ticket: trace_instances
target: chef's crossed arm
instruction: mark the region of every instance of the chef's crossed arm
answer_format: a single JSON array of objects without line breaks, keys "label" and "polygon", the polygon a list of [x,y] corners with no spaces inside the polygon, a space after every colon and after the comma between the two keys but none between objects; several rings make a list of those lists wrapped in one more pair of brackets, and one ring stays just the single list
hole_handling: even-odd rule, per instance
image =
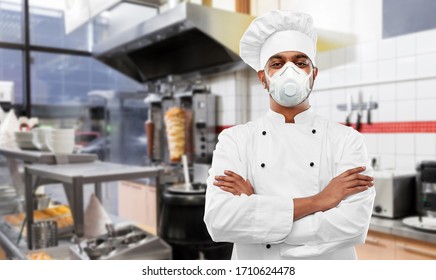
[{"label": "chef's crossed arm", "polygon": [[245,143],[241,143],[241,139],[237,137],[237,133],[244,133],[247,126],[236,126],[222,132],[219,137],[219,141],[214,152],[212,164],[207,182],[206,200],[204,221],[213,240],[218,242],[220,241],[244,243],[279,243],[285,240],[292,228],[293,206],[293,201],[291,197],[282,197],[262,195],[248,195],[244,194],[240,195],[235,195],[218,187],[214,186],[215,176],[219,175],[223,175],[225,170],[230,170],[244,178],[247,178],[247,158],[243,153],[243,149],[239,149],[238,145],[244,147]]},{"label": "chef's crossed arm", "polygon": [[[357,243],[361,243],[366,234],[373,202],[374,192],[365,190],[372,185],[372,178],[359,173],[364,170],[356,167],[356,163],[366,164],[366,151],[360,135],[356,133],[351,133],[346,142],[337,170],[338,176],[319,194],[313,197],[298,199],[283,197],[259,195],[253,194],[250,182],[243,179],[247,174],[245,159],[237,145],[237,132],[224,131],[220,136],[219,142],[216,148],[208,182],[206,201],[205,221],[212,238],[216,241],[225,241],[247,243],[277,243],[284,242],[290,245],[296,245],[296,250],[301,247],[308,254],[320,254],[342,246],[351,246]],[[226,174],[227,180],[216,176],[221,174]],[[366,175],[370,174],[372,170],[365,170]],[[233,173],[225,172],[230,169]],[[294,253],[288,252],[289,256]]]},{"label": "chef's crossed arm", "polygon": [[[324,211],[318,211],[299,220],[294,222],[293,227],[285,242],[290,245],[294,245],[299,247],[291,248],[282,254],[289,256],[309,256],[327,253],[340,248],[350,247],[359,244],[363,243],[366,238],[372,212],[375,193],[374,188],[370,187],[367,190],[356,193],[346,197],[336,206]],[[350,130],[337,165],[336,175],[351,169],[357,164],[367,166],[366,170],[360,174],[371,178],[373,170],[370,166],[365,145],[361,135],[354,130]],[[360,185],[366,185],[362,181]],[[367,185],[372,187],[372,183]]]}]

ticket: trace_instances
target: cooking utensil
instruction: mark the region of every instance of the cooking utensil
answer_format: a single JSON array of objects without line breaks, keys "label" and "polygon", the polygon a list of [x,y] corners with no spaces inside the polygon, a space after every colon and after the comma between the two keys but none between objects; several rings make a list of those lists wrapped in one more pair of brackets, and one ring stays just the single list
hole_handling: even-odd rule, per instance
[{"label": "cooking utensil", "polygon": [[352,107],[352,96],[349,94],[347,94],[347,102],[346,109],[347,111],[346,122],[345,122],[347,126],[351,126],[351,117],[353,112]]},{"label": "cooking utensil", "polygon": [[43,221],[37,222],[32,224],[31,229],[34,240],[32,245],[32,249],[37,249],[49,247],[56,246],[58,245],[57,232],[57,222],[52,220],[48,221]]},{"label": "cooking utensil", "polygon": [[153,157],[153,148],[154,140],[153,142],[154,136],[154,123],[152,120],[151,116],[152,112],[151,113],[151,108],[149,108],[148,115],[148,119],[145,123],[145,129],[147,140],[147,155],[151,160]]},{"label": "cooking utensil", "polygon": [[370,125],[372,124],[371,115],[371,109],[372,97],[372,93],[371,95],[370,93],[369,98],[367,109],[367,124]]},{"label": "cooking utensil", "polygon": [[356,126],[356,130],[359,131],[361,130],[361,120],[362,116],[363,98],[362,94],[359,90],[358,97],[358,106],[357,115]]},{"label": "cooking utensil", "polygon": [[184,174],[185,188],[188,189],[191,187],[190,176],[189,178],[188,162],[186,154],[185,154],[183,155],[182,156],[183,172]]}]

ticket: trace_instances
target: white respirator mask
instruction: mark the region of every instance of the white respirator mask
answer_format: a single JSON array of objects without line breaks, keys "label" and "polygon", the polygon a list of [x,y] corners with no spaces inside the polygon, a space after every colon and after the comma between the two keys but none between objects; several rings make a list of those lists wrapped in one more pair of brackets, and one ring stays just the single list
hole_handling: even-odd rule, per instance
[{"label": "white respirator mask", "polygon": [[307,97],[311,91],[310,78],[313,73],[313,69],[309,75],[303,70],[291,62],[287,62],[280,70],[275,73],[270,77],[265,69],[264,72],[269,81],[269,92],[273,99],[279,104],[285,107],[293,107],[303,102]]}]

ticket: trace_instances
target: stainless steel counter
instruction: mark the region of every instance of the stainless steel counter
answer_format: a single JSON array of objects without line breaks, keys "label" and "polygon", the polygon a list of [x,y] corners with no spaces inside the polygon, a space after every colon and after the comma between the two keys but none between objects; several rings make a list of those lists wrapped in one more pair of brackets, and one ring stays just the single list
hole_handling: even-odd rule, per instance
[{"label": "stainless steel counter", "polygon": [[27,241],[29,248],[31,248],[33,239],[30,229],[33,222],[33,193],[38,184],[40,179],[53,180],[59,183],[62,183],[69,202],[74,220],[74,226],[75,234],[80,237],[84,236],[83,189],[84,184],[90,183],[95,184],[96,191],[101,188],[100,183],[104,182],[125,180],[149,177],[156,177],[156,185],[159,185],[159,179],[161,168],[155,167],[144,167],[124,165],[97,161],[98,162],[87,163],[48,165],[35,164],[25,167],[25,189],[27,236]]},{"label": "stainless steel counter", "polygon": [[402,237],[414,239],[416,240],[428,242],[436,244],[436,233],[425,231],[417,230],[407,226],[402,223],[402,219],[391,219],[375,217],[371,217],[370,230]]}]

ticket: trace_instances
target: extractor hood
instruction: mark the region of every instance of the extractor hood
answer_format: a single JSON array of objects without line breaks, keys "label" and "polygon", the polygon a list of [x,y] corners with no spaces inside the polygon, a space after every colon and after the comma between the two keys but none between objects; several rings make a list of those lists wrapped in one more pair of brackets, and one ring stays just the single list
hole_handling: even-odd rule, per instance
[{"label": "extractor hood", "polygon": [[144,82],[163,78],[169,75],[180,75],[198,72],[203,73],[233,68],[237,65],[243,65],[239,55],[239,40],[254,17],[249,15],[236,13],[184,2],[171,9],[158,15],[95,45],[93,49],[93,54],[97,59],[140,82]]}]

